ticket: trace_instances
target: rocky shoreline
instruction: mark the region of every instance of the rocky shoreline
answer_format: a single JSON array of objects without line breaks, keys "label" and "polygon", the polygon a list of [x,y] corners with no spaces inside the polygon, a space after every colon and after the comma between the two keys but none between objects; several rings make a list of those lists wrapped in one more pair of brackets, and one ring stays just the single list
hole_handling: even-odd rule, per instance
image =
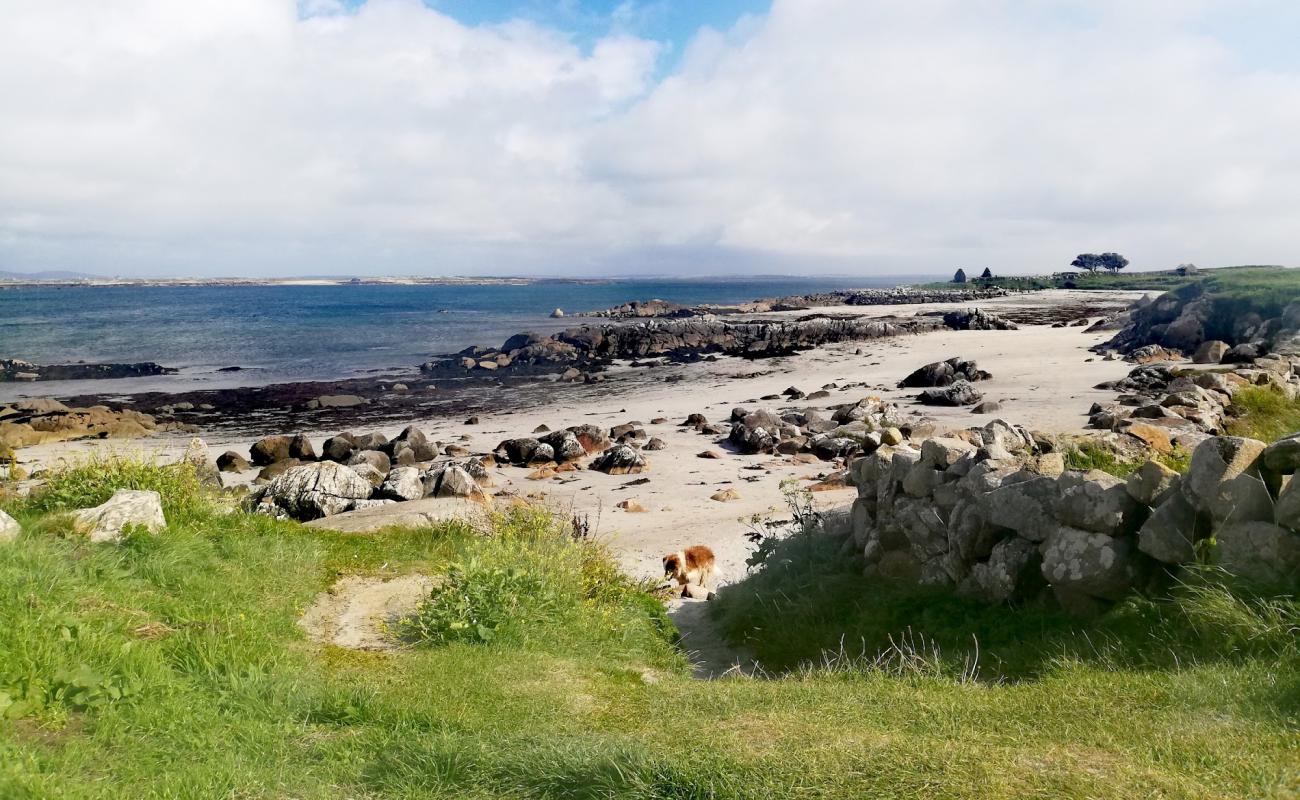
[{"label": "rocky shoreline", "polygon": [[882,289],[841,290],[758,300],[732,305],[704,304],[689,306],[658,299],[628,302],[611,308],[577,313],[573,316],[618,319],[683,318],[807,310],[819,307],[891,305],[915,305],[931,303],[971,303],[1011,295],[1010,290],[982,287],[943,289],[924,289],[901,286]]},{"label": "rocky shoreline", "polygon": [[0,382],[17,381],[21,382],[114,379],[157,376],[177,374],[177,370],[164,367],[154,362],[145,362],[125,364],[86,364],[40,365],[16,359],[0,359]]}]

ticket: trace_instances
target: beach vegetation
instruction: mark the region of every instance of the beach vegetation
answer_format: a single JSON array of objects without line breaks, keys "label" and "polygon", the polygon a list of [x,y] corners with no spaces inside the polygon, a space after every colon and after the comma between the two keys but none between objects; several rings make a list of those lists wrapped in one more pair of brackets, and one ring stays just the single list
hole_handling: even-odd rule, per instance
[{"label": "beach vegetation", "polygon": [[1292,399],[1275,386],[1252,386],[1241,388],[1233,395],[1232,402],[1228,409],[1231,416],[1227,424],[1227,432],[1231,435],[1257,439],[1268,443],[1300,432],[1300,398]]},{"label": "beach vegetation", "polygon": [[[502,513],[488,537],[454,523],[357,535],[330,532],[255,514],[230,513],[170,473],[101,462],[76,467],[88,487],[80,496],[66,475],[45,498],[14,501],[25,532],[0,548],[0,797],[543,798],[1175,797],[1291,797],[1299,777],[1294,723],[1300,713],[1300,641],[1294,600],[1241,594],[1209,572],[1196,572],[1161,596],[1127,600],[1097,619],[1079,622],[1037,602],[998,609],[947,594],[867,579],[834,539],[811,533],[781,538],[758,568],[715,600],[717,631],[760,657],[760,674],[706,681],[693,678],[677,628],[647,586],[624,576],[609,551],[542,510]],[[408,574],[437,578],[417,613],[416,637],[395,626],[392,650],[363,651],[312,642],[298,621],[341,577],[392,578]],[[173,513],[159,535],[131,535],[118,544],[94,544],[68,533],[60,512],[125,486],[160,490]]]}]

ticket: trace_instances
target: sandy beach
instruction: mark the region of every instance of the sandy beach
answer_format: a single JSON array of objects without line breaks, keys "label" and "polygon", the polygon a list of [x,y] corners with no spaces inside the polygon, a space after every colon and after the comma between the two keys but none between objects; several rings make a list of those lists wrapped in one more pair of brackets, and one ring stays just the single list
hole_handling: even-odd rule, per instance
[{"label": "sandy beach", "polygon": [[[690,413],[702,413],[711,422],[726,422],[732,407],[826,408],[875,396],[897,403],[905,416],[932,421],[938,429],[961,429],[1000,418],[1051,434],[1083,434],[1091,404],[1113,400],[1115,393],[1093,389],[1096,384],[1125,376],[1132,365],[1103,359],[1088,350],[1112,334],[1084,332],[1084,328],[1023,325],[1016,331],[945,331],[856,343],[837,344],[786,357],[754,360],[726,357],[714,361],[644,368],[616,365],[601,384],[550,384],[526,407],[481,412],[476,425],[459,418],[418,418],[374,428],[361,423],[349,428],[355,432],[377,430],[391,437],[408,424],[417,424],[433,441],[462,443],[476,453],[490,453],[501,440],[530,435],[540,424],[555,429],[586,423],[608,427],[634,421],[642,423],[648,436],[662,438],[665,449],[646,453],[651,469],[641,475],[613,476],[589,470],[566,472],[545,480],[530,480],[528,469],[503,465],[492,470],[496,490],[545,503],[563,512],[587,515],[630,573],[657,578],[661,554],[692,544],[708,544],[718,555],[722,583],[742,575],[749,546],[743,536],[754,514],[775,520],[786,516],[781,484],[791,478],[806,486],[833,470],[830,462],[800,463],[787,456],[737,454],[718,438],[679,426]],[[986,398],[1002,403],[996,415],[976,415],[967,408],[922,407],[914,399],[917,390],[897,390],[898,381],[923,364],[957,356],[975,361],[994,377],[978,385]],[[48,464],[110,450],[171,459],[182,451],[190,436],[162,436],[136,441],[76,441],[32,446],[19,452],[20,461],[29,465]],[[991,313],[1079,310],[1120,306],[1142,294],[1056,291],[1009,296],[980,304]],[[229,449],[246,455],[249,444],[262,435],[303,432],[318,445],[338,429],[316,430],[267,430],[248,435],[205,435],[214,456]],[[816,310],[825,313],[868,316],[925,314],[958,306],[928,304],[900,307],[839,307]],[[811,401],[760,400],[793,386],[808,393],[833,385],[829,397]],[[850,505],[854,493],[848,489],[816,493],[817,506],[828,509]],[[709,498],[726,487],[740,493],[737,500],[722,503]],[[251,482],[256,472],[223,475],[228,484]],[[615,506],[632,499],[649,511],[629,514]],[[767,319],[809,313],[805,311],[763,315]],[[720,452],[721,459],[700,458],[706,449]]]}]

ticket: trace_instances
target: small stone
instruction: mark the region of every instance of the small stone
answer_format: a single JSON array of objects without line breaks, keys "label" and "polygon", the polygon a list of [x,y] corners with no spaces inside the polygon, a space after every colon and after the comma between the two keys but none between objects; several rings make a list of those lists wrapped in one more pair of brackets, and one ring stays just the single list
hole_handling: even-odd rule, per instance
[{"label": "small stone", "polygon": [[739,492],[733,488],[727,488],[714,493],[709,499],[720,502],[730,502],[740,500],[741,496]]},{"label": "small stone", "polygon": [[621,509],[628,513],[648,513],[649,509],[637,501],[628,499],[620,502],[615,506]]}]

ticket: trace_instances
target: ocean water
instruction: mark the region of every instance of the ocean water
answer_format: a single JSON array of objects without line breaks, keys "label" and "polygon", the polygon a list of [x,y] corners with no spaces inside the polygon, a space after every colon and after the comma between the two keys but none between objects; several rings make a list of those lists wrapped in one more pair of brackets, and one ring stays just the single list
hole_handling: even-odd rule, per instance
[{"label": "ocean water", "polygon": [[[332,380],[413,367],[433,356],[475,345],[499,346],[507,337],[521,331],[551,332],[578,323],[574,320],[551,320],[548,315],[557,307],[571,313],[605,308],[633,300],[659,298],[684,304],[726,303],[836,289],[895,285],[896,279],[845,278],[841,279],[747,278],[704,280],[622,280],[596,283],[549,281],[525,285],[365,285],[14,287],[0,288],[0,356],[50,364],[83,362],[116,363],[151,361],[181,370],[181,375],[162,378],[26,385],[0,384],[0,395],[183,388],[187,383],[211,387],[261,384],[290,380]],[[217,372],[230,365],[244,368],[238,373]]]}]

